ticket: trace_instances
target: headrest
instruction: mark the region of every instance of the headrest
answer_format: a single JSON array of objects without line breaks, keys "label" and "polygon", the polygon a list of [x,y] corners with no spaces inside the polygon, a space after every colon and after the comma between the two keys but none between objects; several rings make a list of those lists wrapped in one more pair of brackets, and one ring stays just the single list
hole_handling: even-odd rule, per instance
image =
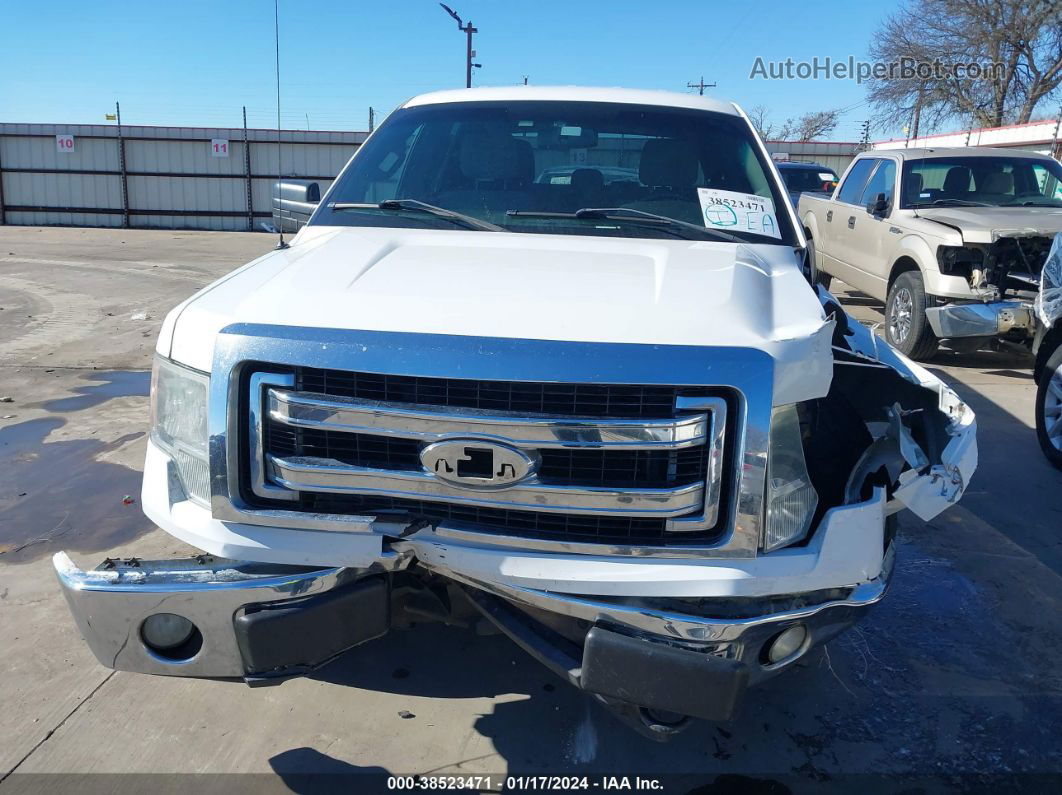
[{"label": "headrest", "polygon": [[983,179],[983,185],[980,190],[985,193],[994,194],[1009,194],[1013,192],[1014,182],[1013,173],[998,171],[987,174]]},{"label": "headrest", "polygon": [[582,193],[589,193],[599,191],[604,187],[604,178],[600,171],[590,168],[580,168],[572,172],[570,183],[576,190]]},{"label": "headrest", "polygon": [[529,142],[515,139],[507,133],[481,129],[471,131],[462,137],[459,146],[459,166],[463,175],[476,181],[515,180],[532,181],[534,166],[533,153]]},{"label": "headrest", "polygon": [[917,199],[922,190],[923,182],[923,177],[921,173],[916,172],[912,172],[904,179],[905,197],[907,201],[913,201]]},{"label": "headrest", "polygon": [[949,169],[945,178],[943,185],[943,191],[946,193],[954,193],[969,192],[971,175],[970,169],[960,166],[954,166]]},{"label": "headrest", "polygon": [[643,146],[639,167],[639,179],[645,185],[653,187],[662,186],[677,188],[691,187],[696,183],[698,171],[698,158],[694,149],[688,142],[674,139],[649,139]]}]

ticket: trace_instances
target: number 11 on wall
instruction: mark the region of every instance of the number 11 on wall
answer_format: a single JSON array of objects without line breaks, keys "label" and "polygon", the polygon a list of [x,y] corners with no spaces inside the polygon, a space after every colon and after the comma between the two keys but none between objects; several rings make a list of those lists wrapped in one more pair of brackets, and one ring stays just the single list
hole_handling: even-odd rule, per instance
[{"label": "number 11 on wall", "polygon": [[211,155],[215,157],[229,157],[229,141],[226,139],[211,139]]}]

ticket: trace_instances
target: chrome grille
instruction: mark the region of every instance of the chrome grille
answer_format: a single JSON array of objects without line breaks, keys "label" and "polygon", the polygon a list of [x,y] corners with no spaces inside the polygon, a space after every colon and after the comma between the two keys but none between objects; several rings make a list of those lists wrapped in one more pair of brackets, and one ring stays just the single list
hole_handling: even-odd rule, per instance
[{"label": "chrome grille", "polygon": [[[376,401],[574,416],[603,417],[635,417],[654,418],[671,416],[680,390],[673,386],[590,384],[480,380],[452,378],[433,378],[300,367],[295,370],[296,388],[301,391]],[[698,394],[683,389],[682,394]]]},{"label": "chrome grille", "polygon": [[[671,450],[546,449],[540,451],[539,479],[544,482],[585,486],[667,488],[704,479],[708,465],[703,446]],[[266,453],[283,458],[303,456],[330,459],[353,466],[410,471],[420,471],[419,453],[422,445],[413,440],[363,434],[284,426],[276,422],[270,422]]]},{"label": "chrome grille", "polygon": [[[252,439],[248,449],[254,498],[317,514],[400,515],[478,532],[568,541],[631,545],[705,542],[716,537],[720,516],[726,405],[722,398],[669,386],[559,384],[426,378],[296,368],[295,373],[256,374],[251,380]],[[455,439],[514,447],[535,460],[534,475],[501,487],[474,487],[436,476],[421,464],[421,452],[428,444]]]}]

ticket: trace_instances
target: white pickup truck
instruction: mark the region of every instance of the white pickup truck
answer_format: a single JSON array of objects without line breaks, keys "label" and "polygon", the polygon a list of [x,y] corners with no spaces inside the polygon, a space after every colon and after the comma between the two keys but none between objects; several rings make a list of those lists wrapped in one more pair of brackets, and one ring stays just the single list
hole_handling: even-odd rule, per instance
[{"label": "white pickup truck", "polygon": [[[239,678],[258,685],[301,674],[412,619],[492,623],[556,672],[653,737],[668,737],[694,717],[726,719],[748,686],[784,670],[855,622],[886,590],[895,559],[892,515],[905,506],[927,520],[960,498],[976,466],[975,416],[943,383],[872,336],[807,279],[804,235],[764,147],[739,109],[707,98],[645,91],[522,87],[436,93],[408,101],[365,141],[292,242],[217,281],[171,311],[158,340],[142,498],[145,513],[164,530],[204,553],[177,561],[113,560],[83,571],[63,552],[55,557],[57,575],[85,639],[106,667],[152,674]],[[564,180],[538,178],[567,169]]]},{"label": "white pickup truck", "polygon": [[830,197],[803,194],[797,207],[819,283],[828,288],[832,276],[885,303],[886,337],[891,344],[916,360],[931,358],[943,337],[960,346],[974,347],[998,337],[1029,345],[1038,331],[1033,305],[1043,268],[1055,234],[1062,230],[1062,165],[1046,155],[1008,149],[979,148],[873,150],[857,156]]}]

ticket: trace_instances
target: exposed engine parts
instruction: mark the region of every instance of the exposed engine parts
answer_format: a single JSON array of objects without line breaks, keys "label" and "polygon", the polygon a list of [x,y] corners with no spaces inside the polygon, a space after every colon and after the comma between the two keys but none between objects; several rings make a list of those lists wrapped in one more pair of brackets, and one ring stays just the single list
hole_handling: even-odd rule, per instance
[{"label": "exposed engine parts", "polygon": [[978,289],[997,288],[1001,300],[1008,296],[1031,298],[1039,288],[1041,272],[1051,247],[1052,240],[1050,236],[1002,236],[992,243],[984,246],[980,265],[974,265],[971,274],[971,285]]}]

